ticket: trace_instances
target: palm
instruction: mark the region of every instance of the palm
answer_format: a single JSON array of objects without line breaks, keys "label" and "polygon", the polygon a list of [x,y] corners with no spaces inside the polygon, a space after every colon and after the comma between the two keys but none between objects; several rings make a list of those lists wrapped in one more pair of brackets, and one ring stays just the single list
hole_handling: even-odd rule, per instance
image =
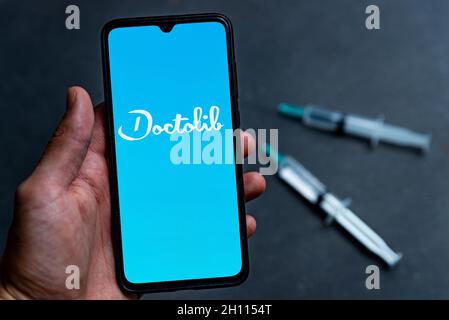
[{"label": "palm", "polygon": [[106,148],[104,129],[103,106],[97,107],[96,116],[101,117],[101,121],[96,121],[94,131],[94,139],[87,153],[86,158],[80,170],[80,174],[74,181],[72,185],[71,196],[78,202],[79,206],[85,206],[86,211],[96,218],[93,234],[91,262],[89,268],[86,287],[88,289],[86,293],[86,298],[110,298],[117,299],[128,298],[131,296],[125,296],[118,287],[115,279],[114,258],[110,232],[111,228],[111,211],[109,187],[107,161],[105,156]]},{"label": "palm", "polygon": [[[96,217],[92,233],[93,236],[91,250],[91,257],[88,271],[86,287],[87,288],[86,297],[89,298],[99,297],[104,298],[112,298],[116,299],[125,297],[118,287],[115,278],[114,259],[111,238],[111,212],[107,163],[105,157],[91,150],[89,150],[80,172],[80,176],[74,180],[70,196],[78,203],[78,207],[84,207],[85,212],[90,216]],[[92,217],[85,217],[88,220]]]},{"label": "palm", "polygon": [[[109,298],[117,299],[126,297],[117,286],[115,279],[114,260],[110,232],[110,202],[107,161],[105,155],[103,107],[99,106],[96,110],[96,119],[94,127],[93,138],[78,174],[64,192],[58,192],[59,185],[49,184],[39,190],[33,191],[43,194],[30,200],[30,190],[19,189],[16,210],[21,216],[28,215],[33,218],[15,221],[11,230],[8,243],[16,243],[13,253],[7,250],[5,257],[7,271],[11,274],[18,291],[29,292],[28,287],[33,287],[34,297]],[[79,266],[81,282],[81,290],[68,290],[64,284],[68,275],[64,272],[69,265]],[[56,194],[54,198],[48,200],[48,194]],[[33,279],[31,284],[24,274]],[[26,207],[20,204],[27,203]]]}]

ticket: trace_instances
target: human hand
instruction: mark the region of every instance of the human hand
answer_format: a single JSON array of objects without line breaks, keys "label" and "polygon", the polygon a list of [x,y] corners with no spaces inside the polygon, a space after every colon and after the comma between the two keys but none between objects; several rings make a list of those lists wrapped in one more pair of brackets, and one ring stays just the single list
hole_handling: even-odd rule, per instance
[{"label": "human hand", "polygon": [[[106,128],[103,103],[94,109],[88,93],[80,87],[69,88],[67,96],[67,111],[33,173],[18,188],[16,194],[14,216],[0,270],[0,299],[130,299],[138,296],[123,293],[119,288],[116,281],[111,231],[111,210],[108,174],[106,139]],[[245,198],[247,201],[259,196],[265,190],[265,180],[259,173],[251,172],[244,175]],[[77,265],[80,271],[80,290],[68,290],[65,285],[67,274],[65,273],[67,265]],[[247,215],[247,232],[249,237],[254,233],[256,226],[254,218]],[[249,134],[243,134],[246,156],[254,142]]]}]

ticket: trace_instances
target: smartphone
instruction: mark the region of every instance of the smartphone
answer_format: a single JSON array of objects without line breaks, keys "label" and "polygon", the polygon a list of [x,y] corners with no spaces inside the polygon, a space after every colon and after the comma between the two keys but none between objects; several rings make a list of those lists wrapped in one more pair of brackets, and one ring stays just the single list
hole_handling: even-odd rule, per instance
[{"label": "smartphone", "polygon": [[117,279],[122,289],[131,292],[148,292],[236,285],[244,281],[248,273],[248,263],[245,210],[243,192],[242,166],[237,161],[237,136],[232,134],[239,125],[239,115],[237,103],[237,88],[232,26],[228,18],[219,14],[202,14],[113,20],[105,25],[102,32],[102,52],[106,110],[108,127],[113,229]]}]

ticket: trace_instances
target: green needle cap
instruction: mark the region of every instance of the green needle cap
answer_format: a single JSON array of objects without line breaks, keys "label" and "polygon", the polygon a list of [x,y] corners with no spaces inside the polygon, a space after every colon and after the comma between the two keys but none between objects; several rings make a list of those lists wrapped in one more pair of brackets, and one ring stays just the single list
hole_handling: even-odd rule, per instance
[{"label": "green needle cap", "polygon": [[304,115],[304,108],[285,103],[280,103],[278,107],[278,111],[282,114],[287,116],[295,118],[302,119]]},{"label": "green needle cap", "polygon": [[281,163],[283,161],[284,157],[285,156],[281,154],[276,150],[272,148],[271,147],[269,144],[265,144],[265,147],[264,147],[266,155],[271,158],[275,160],[277,163]]}]

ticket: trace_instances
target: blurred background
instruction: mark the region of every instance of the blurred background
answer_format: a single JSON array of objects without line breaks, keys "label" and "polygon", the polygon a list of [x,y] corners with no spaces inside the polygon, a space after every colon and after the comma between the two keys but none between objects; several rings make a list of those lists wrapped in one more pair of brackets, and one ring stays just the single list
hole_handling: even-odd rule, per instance
[{"label": "blurred background", "polygon": [[[333,299],[449,298],[449,56],[449,2],[442,0],[355,1],[351,0],[227,1],[142,1],[132,0],[86,1],[22,1],[0,0],[0,30],[1,40],[0,63],[0,249],[3,250],[13,210],[13,197],[16,186],[30,173],[64,111],[66,88],[75,84],[84,86],[98,103],[103,97],[100,49],[100,30],[104,23],[114,18],[192,13],[217,12],[227,14],[234,26],[242,128],[279,128],[279,146],[281,151],[292,155],[314,173],[338,196],[352,198],[352,210],[385,239],[395,249],[405,256],[395,269],[389,270],[338,228],[325,226],[321,217],[276,177],[267,177],[267,190],[263,197],[248,204],[247,210],[258,219],[258,231],[249,241],[251,271],[249,278],[243,285],[234,288],[178,292],[147,295],[148,299],[170,299],[174,298]],[[283,101],[298,104],[312,103],[347,112],[373,117],[383,114],[388,122],[434,135],[430,152],[423,156],[409,150],[385,145],[372,149],[363,141],[320,132],[278,115],[276,106]],[[65,29],[65,7],[71,4],[79,5],[81,15],[81,30]],[[380,30],[367,30],[365,8],[372,3],[380,7]],[[380,267],[380,290],[367,290],[365,268],[372,263]]]}]

